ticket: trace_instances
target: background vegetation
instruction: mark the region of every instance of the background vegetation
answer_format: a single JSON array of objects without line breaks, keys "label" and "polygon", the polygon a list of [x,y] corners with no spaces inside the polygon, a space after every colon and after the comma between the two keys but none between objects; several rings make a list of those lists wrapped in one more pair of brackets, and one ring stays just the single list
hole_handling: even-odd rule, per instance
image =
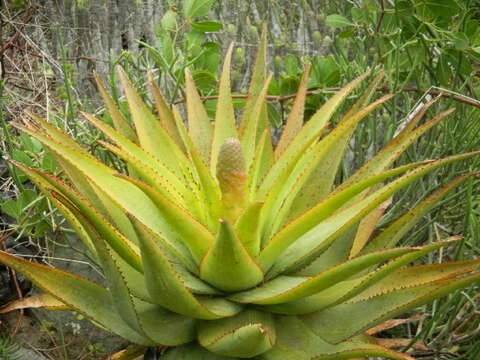
[{"label": "background vegetation", "polygon": [[[79,120],[77,109],[93,112],[109,121],[95,95],[92,74],[95,70],[108,81],[116,101],[122,105],[124,101],[117,87],[113,67],[120,63],[141,88],[146,69],[153,69],[166,96],[173,102],[182,102],[183,69],[190,67],[207,105],[213,109],[216,101],[217,71],[229,42],[235,41],[233,86],[238,96],[236,106],[241,109],[255,49],[263,23],[268,28],[270,69],[275,73],[269,91],[270,98],[269,109],[273,127],[280,128],[291,102],[290,94],[295,93],[306,61],[313,64],[309,87],[308,110],[313,111],[338,87],[369,68],[382,67],[388,75],[378,92],[387,91],[397,93],[395,99],[361,125],[350,144],[348,157],[354,166],[343,166],[339,179],[348,175],[367,160],[361,154],[373,154],[391,139],[419,104],[435,96],[445,97],[428,112],[433,115],[453,106],[457,111],[437,126],[407,151],[404,161],[416,161],[480,149],[480,56],[480,0],[354,0],[339,2],[264,0],[251,1],[231,0],[117,0],[44,0],[40,1],[14,0],[2,4],[0,31],[0,137],[3,159],[9,158],[53,172],[59,171],[50,155],[35,141],[12,130],[11,123],[21,121],[25,109],[44,115],[78,137],[104,160],[113,161],[109,153],[97,148],[98,133]],[[407,339],[399,346],[412,349],[417,357],[432,359],[476,359],[480,357],[480,297],[477,285],[421,308],[408,322],[384,334]],[[1,246],[48,263],[52,262],[59,248],[76,248],[67,226],[47,201],[34,190],[24,175],[0,160]],[[453,193],[404,239],[404,245],[425,243],[451,234],[462,234],[465,238],[454,252],[440,255],[454,259],[477,257],[480,252],[480,192],[477,179],[473,179]],[[445,183],[463,170],[479,171],[480,162],[475,160],[445,168],[423,179],[398,196],[382,222],[387,223],[401,211],[410,208],[427,196],[431,189]],[[3,269],[0,304],[29,291],[29,283]],[[81,354],[66,347],[52,355],[53,359],[81,358]],[[4,330],[15,335],[20,324]],[[12,343],[1,340],[0,349],[7,348]],[[60,339],[61,330],[57,330],[53,338]],[[92,346],[87,354],[100,350]]]}]

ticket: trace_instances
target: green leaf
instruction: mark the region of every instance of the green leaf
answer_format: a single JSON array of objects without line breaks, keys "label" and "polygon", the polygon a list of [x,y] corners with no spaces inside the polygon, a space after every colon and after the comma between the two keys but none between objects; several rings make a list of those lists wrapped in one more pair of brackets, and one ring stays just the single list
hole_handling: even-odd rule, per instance
[{"label": "green leaf", "polygon": [[251,303],[264,305],[277,304],[293,301],[310,296],[358,274],[362,270],[408,253],[418,250],[414,248],[399,248],[397,249],[389,250],[372,253],[347,261],[319,274],[315,276],[309,277],[280,276],[254,289],[235,294],[229,297],[232,301],[243,303]]},{"label": "green leaf", "polygon": [[44,154],[42,160],[41,165],[40,167],[46,171],[50,173],[55,173],[59,171],[60,170],[59,165],[55,159],[51,152],[49,152]]},{"label": "green leaf", "polygon": [[133,122],[134,122],[140,145],[144,150],[152,154],[167,166],[178,176],[182,175],[185,168],[188,168],[188,162],[182,151],[170,136],[139,95],[125,72],[121,67],[117,67],[118,73],[127,98]]},{"label": "green leaf", "polygon": [[235,225],[235,230],[240,240],[245,248],[251,256],[255,258],[258,254],[260,250],[260,244],[261,240],[260,231],[260,215],[264,202],[259,201],[255,201],[245,209],[244,213],[240,216]]},{"label": "green leaf", "polygon": [[214,125],[210,165],[211,173],[215,176],[219,152],[222,145],[227,138],[238,138],[236,123],[230,87],[230,77],[231,57],[233,49],[233,42],[228,49],[226,54],[219,86],[218,94],[219,94],[216,111],[216,116]]},{"label": "green leaf", "polygon": [[480,280],[480,273],[478,272],[471,275],[467,275],[463,277],[436,281],[422,285],[410,288],[402,289],[385,293],[362,300],[356,301],[352,301],[309,315],[304,318],[305,322],[323,339],[331,343],[338,343],[374,326],[385,320],[403,313],[408,310],[419,306]]},{"label": "green leaf", "polygon": [[14,218],[18,220],[25,214],[26,208],[30,206],[35,200],[39,198],[40,195],[35,192],[35,190],[29,189],[23,189],[18,195],[17,199],[8,200],[2,203],[1,206],[2,211]]},{"label": "green leaf", "polygon": [[[298,60],[296,56],[292,54],[287,54],[284,59],[284,68],[288,75],[296,77],[296,76],[299,71],[300,66],[299,65]],[[286,93],[290,93],[292,92],[288,92]]]},{"label": "green leaf", "polygon": [[[192,71],[192,77],[195,84],[200,94],[206,92],[210,92],[215,90],[217,79],[214,72],[211,71],[213,70],[209,68],[205,70],[200,69],[196,69]],[[209,52],[204,52],[202,56],[197,60],[197,64],[202,58],[210,66],[208,67],[213,67],[210,57],[216,56],[216,53],[212,51],[207,51]],[[204,105],[208,115],[211,116],[213,109],[208,108],[209,103],[207,100]]]},{"label": "green leaf", "polygon": [[249,358],[259,355],[272,348],[275,343],[276,336],[273,315],[256,310],[246,310],[233,317],[214,321],[201,321],[198,325],[198,340],[201,346],[216,354],[232,357]]},{"label": "green leaf", "polygon": [[174,12],[172,9],[168,9],[164,14],[161,19],[160,22],[162,26],[163,29],[169,31],[176,31],[178,24],[177,17],[178,19],[178,15],[175,10]]},{"label": "green leaf", "polygon": [[297,135],[271,168],[258,190],[257,199],[262,201],[274,184],[278,183],[283,173],[289,173],[298,160],[308,148],[320,135],[326,128],[332,116],[351,91],[361,83],[361,81],[369,74],[364,74],[346,85],[322,105],[303,127]]},{"label": "green leaf", "polygon": [[94,78],[96,82],[97,87],[104,102],[113,121],[115,128],[123,135],[131,141],[138,144],[138,139],[134,130],[131,125],[128,121],[123,115],[118,108],[114,101],[108,93],[106,89],[104,84],[96,73],[94,73]]},{"label": "green leaf", "polygon": [[[154,203],[139,189],[128,181],[115,176],[117,172],[111,169],[94,158],[86,154],[80,153],[62,144],[55,142],[51,138],[40,133],[20,126],[21,129],[43,143],[49,148],[67,161],[78,170],[78,173],[82,175],[106,193],[126,212],[133,213],[151,229],[164,235],[172,245],[175,248],[188,258],[188,254],[181,250],[178,245],[181,245],[178,235],[172,231],[171,227],[163,219]],[[102,222],[100,221],[94,226],[102,226]]]},{"label": "green leaf", "polygon": [[12,153],[12,159],[13,159],[22,163],[28,166],[33,166],[33,161],[28,154],[24,152],[26,151],[20,150],[14,150]]},{"label": "green leaf", "polygon": [[346,18],[345,17],[338,14],[334,14],[327,16],[325,20],[326,25],[335,30],[336,29],[340,28],[354,25],[351,21]]},{"label": "green leaf", "polygon": [[[328,290],[303,299],[287,303],[269,306],[265,307],[270,311],[286,314],[307,314],[327,308],[344,302],[363,292],[363,291],[392,273],[401,267],[406,265],[431,252],[454,243],[460,239],[458,236],[453,238],[427,245],[421,248],[417,252],[408,253],[380,267],[376,270],[365,275],[350,280],[346,280],[331,287]],[[302,275],[303,270],[297,275]]]},{"label": "green leaf", "polygon": [[209,118],[196,87],[190,71],[187,67],[185,71],[186,99],[186,105],[187,109],[189,134],[194,144],[200,153],[205,163],[209,165],[211,151],[212,137],[212,128]]},{"label": "green leaf", "polygon": [[[250,124],[252,115],[255,116],[254,109],[257,98],[261,93],[267,78],[267,71],[266,67],[267,59],[267,27],[265,23],[262,28],[262,33],[255,60],[255,64],[253,70],[248,92],[249,96],[247,99],[244,107],[240,124],[239,134],[242,139],[245,135],[247,128],[251,126]],[[266,112],[266,105],[261,108],[262,114],[260,114],[260,124],[258,132],[256,135],[260,137],[267,125]]]},{"label": "green leaf", "polygon": [[[197,262],[203,258],[214,238],[213,234],[205,227],[184,210],[173,203],[154,188],[141,181],[122,175],[118,176],[132,183],[140,189],[153,201],[162,217],[178,235],[181,241],[187,246]],[[130,214],[137,216],[133,212]]]},{"label": "green leaf", "polygon": [[111,251],[92,225],[76,208],[67,202],[63,204],[73,213],[76,218],[80,220],[95,247],[98,260],[99,260],[104,274],[109,285],[109,291],[111,295],[112,301],[122,319],[133,329],[144,336],[150,338],[144,332],[140,324],[136,309],[133,302],[131,290],[127,286],[124,275],[115,261]]},{"label": "green leaf", "polygon": [[178,273],[175,263],[175,259],[170,259],[167,252],[162,247],[160,243],[155,240],[155,236],[140,222],[134,218],[133,222],[138,233],[141,244],[141,249],[145,272],[145,280],[147,288],[153,300],[162,306],[174,312],[193,318],[211,320],[234,315],[241,311],[241,307],[235,304],[221,298],[199,297],[195,297],[185,285]]},{"label": "green leaf", "polygon": [[265,127],[262,123],[262,118],[265,114],[266,99],[268,87],[268,85],[273,76],[269,75],[263,87],[258,95],[255,99],[250,115],[241,140],[247,169],[250,169],[253,158],[259,137],[263,132]]},{"label": "green leaf", "polygon": [[13,268],[23,274],[37,286],[52,295],[63,303],[99,323],[110,331],[139,344],[150,346],[154,345],[154,343],[126,325],[117,312],[113,304],[108,290],[92,282],[69,273],[42,265],[28,262],[28,261],[15,257],[5,252],[0,251],[0,262]]},{"label": "green leaf", "polygon": [[184,146],[175,121],[174,117],[173,112],[165,100],[163,95],[154,79],[151,71],[148,71],[147,74],[149,89],[150,87],[152,94],[156,107],[159,117],[159,119],[163,127],[182,150],[183,150]]},{"label": "green leaf", "polygon": [[274,163],[274,153],[272,143],[272,136],[269,129],[265,129],[256,147],[255,154],[253,158],[251,167],[249,172],[248,181],[250,196],[251,200],[255,198],[255,194],[257,190],[258,185],[264,180],[265,175]]},{"label": "green leaf", "polygon": [[316,60],[313,65],[312,72],[312,85],[319,87],[327,87],[334,86],[340,82],[341,78],[340,67],[337,63],[335,57],[332,55],[327,56],[327,57]]},{"label": "green leaf", "polygon": [[215,32],[223,29],[223,24],[218,22],[212,21],[205,21],[201,22],[190,22],[190,25],[196,30],[202,32]]},{"label": "green leaf", "polygon": [[[104,239],[108,241],[109,245],[128,263],[137,270],[142,271],[142,265],[140,261],[139,252],[135,245],[125,238],[122,234],[115,230],[111,224],[97,211],[85,199],[73,189],[58,179],[37,169],[29,168],[15,161],[14,165],[21,168],[29,177],[42,191],[45,195],[52,199],[54,203],[60,202],[62,204],[66,202],[71,202],[82,212],[101,234]],[[91,249],[93,244],[87,240],[86,245]],[[68,218],[69,214],[64,214]]]},{"label": "green leaf", "polygon": [[168,349],[162,356],[161,360],[239,360],[238,358],[226,357],[214,354],[195,343],[184,345]]},{"label": "green leaf", "polygon": [[324,184],[320,179],[329,177],[331,169],[338,165],[339,161],[335,164],[337,154],[342,154],[355,127],[363,118],[392,97],[390,94],[381,98],[349,117],[348,120],[341,123],[333,130],[310,149],[298,162],[284,182],[279,182],[276,188],[280,187],[281,190],[272,189],[267,198],[265,206],[266,212],[271,215],[264,219],[263,230],[267,236],[275,232],[283,223],[291,209],[291,205],[297,196],[304,196],[308,205],[308,198],[315,197],[315,193],[328,194],[330,189],[323,189],[322,185],[330,185],[328,181]]},{"label": "green leaf", "polygon": [[214,4],[216,0],[184,0],[183,7],[184,14],[187,19],[191,19],[200,17],[205,16]]},{"label": "green leaf", "polygon": [[468,49],[470,45],[469,44],[469,40],[465,33],[459,32],[453,34],[453,44],[456,50],[464,51]]},{"label": "green leaf", "polygon": [[216,240],[200,263],[200,278],[222,290],[229,291],[229,292],[247,289],[260,283],[263,279],[264,272],[261,268],[249,254],[234,232],[234,230],[227,220],[220,220],[220,227]]},{"label": "green leaf", "polygon": [[348,187],[339,193],[333,194],[320,203],[312,209],[290,223],[283,228],[271,238],[260,254],[259,261],[265,264],[273,263],[278,256],[283,251],[280,249],[287,247],[330,216],[356,195],[374,185],[391,177],[405,172],[421,165],[425,163],[416,163],[396,168],[365,179]]},{"label": "green leaf", "polygon": [[[278,258],[274,267],[270,272],[272,275],[287,271],[293,271],[310,263],[323,253],[340,234],[367,214],[395,193],[415,180],[427,173],[441,166],[454,162],[466,159],[479,154],[480,152],[473,152],[464,154],[456,155],[439,160],[433,161],[428,164],[413,170],[378,190],[364,199],[339,212],[328,218],[315,227],[295,242],[282,254]],[[260,262],[263,266],[265,263],[261,261],[262,254],[267,253],[265,248],[260,256]],[[277,244],[270,249],[278,249]],[[266,257],[263,259],[270,259]]]},{"label": "green leaf", "polygon": [[301,129],[303,126],[303,120],[305,107],[306,93],[308,88],[307,84],[311,68],[311,64],[307,64],[303,75],[294,101],[281,136],[279,141],[275,150],[275,156],[277,159]]},{"label": "green leaf", "polygon": [[20,133],[19,138],[24,149],[30,152],[38,153],[42,151],[43,147],[41,143],[32,138],[25,134],[21,134]]},{"label": "green leaf", "polygon": [[401,267],[397,265],[397,269],[375,282],[370,286],[348,301],[354,302],[366,300],[371,297],[376,296],[401,289],[424,285],[438,280],[454,278],[460,275],[479,269],[480,259],[457,262],[434,264],[420,265],[408,267]]},{"label": "green leaf", "polygon": [[370,241],[362,252],[374,251],[378,249],[389,248],[395,246],[406,233],[430,210],[453,189],[461,184],[471,176],[479,174],[477,173],[468,173],[456,178],[441,188],[437,190],[412,209],[397,219]]},{"label": "green leaf", "polygon": [[335,360],[374,357],[379,357],[400,360],[415,360],[411,357],[391,350],[378,345],[356,341],[347,341],[334,345],[327,342],[314,333],[304,322],[297,317],[291,316],[282,316],[277,318],[276,322],[277,330],[277,345],[271,350],[259,356],[259,360]]}]

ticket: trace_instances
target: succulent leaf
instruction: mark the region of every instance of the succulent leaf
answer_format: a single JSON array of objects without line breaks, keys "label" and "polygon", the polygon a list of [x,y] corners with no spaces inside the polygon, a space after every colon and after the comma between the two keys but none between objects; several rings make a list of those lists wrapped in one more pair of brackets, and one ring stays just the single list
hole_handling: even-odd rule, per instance
[{"label": "succulent leaf", "polygon": [[[290,244],[300,238],[310,230],[333,214],[356,195],[372,186],[393,176],[398,175],[420,166],[425,163],[411,164],[387,171],[376,176],[372,176],[345,189],[344,191],[333,194],[320,203],[316,206],[288,224],[268,240],[263,249],[263,253],[260,257],[260,261],[274,262],[279,253]],[[269,252],[272,252],[271,261]],[[262,260],[262,255],[266,259]]]},{"label": "succulent leaf", "polygon": [[[331,193],[332,187],[345,150],[352,135],[356,128],[355,124],[348,126],[350,129],[336,141],[335,146],[330,149],[324,158],[311,172],[308,178],[303,184],[297,194],[294,198],[288,212],[288,216],[284,222],[287,222],[299,216],[317,204]],[[350,119],[360,115],[360,111],[367,106],[371,98],[376,91],[378,84],[383,77],[383,72],[380,72],[374,79],[363,94],[341,120],[341,123],[346,123],[351,121]]]},{"label": "succulent leaf", "polygon": [[339,344],[331,344],[325,341],[310,329],[303,321],[296,317],[292,316],[281,316],[277,318],[276,324],[278,329],[277,346],[260,356],[260,360],[329,360],[361,358],[369,356],[380,356],[384,358],[400,360],[415,360],[407,355],[396,352],[380,346],[364,342],[350,341],[346,341]]},{"label": "succulent leaf", "polygon": [[[286,271],[293,271],[308,265],[322,254],[332,243],[338,235],[363,217],[392,195],[421,176],[443,165],[453,162],[462,160],[476,155],[480,152],[478,152],[456,155],[440,160],[435,161],[413,170],[378,190],[361,201],[338,213],[332,216],[318,225],[294,243],[282,254],[277,259],[274,266],[271,271],[273,274]],[[338,254],[338,258],[344,257],[348,257],[348,253]]]},{"label": "succulent leaf", "polygon": [[457,262],[453,262],[442,264],[433,264],[412,266],[407,268],[399,268],[384,277],[380,280],[376,282],[353,298],[352,301],[359,301],[385,293],[405,288],[418,286],[439,280],[458,277],[456,276],[479,269],[480,259]]},{"label": "succulent leaf", "polygon": [[[64,160],[53,152],[51,152],[55,160],[63,170],[77,191],[81,193],[102,215],[108,217],[108,212],[94,190],[92,185],[85,176],[80,175],[76,168],[67,161]],[[55,140],[79,152],[87,154],[87,151],[66,134],[62,130],[38,116],[27,112],[27,113],[42,130]],[[24,119],[24,125],[29,129],[33,131],[39,130],[29,122]]]},{"label": "succulent leaf", "polygon": [[103,239],[99,235],[90,223],[83,216],[79,211],[72,206],[69,206],[69,210],[78,218],[83,218],[84,228],[92,240],[96,250],[97,257],[102,267],[109,286],[110,293],[113,303],[122,319],[133,329],[145,337],[150,338],[144,331],[139,321],[138,315],[133,300],[132,291],[129,289],[124,276],[114,258],[111,251]]},{"label": "succulent leaf", "polygon": [[216,175],[216,166],[220,149],[225,140],[229,138],[238,138],[236,123],[230,87],[230,75],[231,59],[233,48],[233,42],[229,47],[226,54],[219,86],[216,116],[214,125],[212,145],[210,165],[211,173]]},{"label": "succulent leaf", "polygon": [[242,243],[245,248],[252,257],[255,257],[259,254],[261,242],[260,225],[260,216],[264,203],[265,202],[259,201],[255,201],[247,208],[245,210],[241,216],[240,216],[235,225],[235,230],[238,237]]},{"label": "succulent leaf", "polygon": [[248,181],[249,193],[249,199],[255,199],[255,194],[259,185],[262,181],[265,175],[272,166],[274,162],[274,154],[272,144],[272,137],[270,131],[266,129],[260,139],[256,147],[255,154],[252,162],[251,169],[249,175]]},{"label": "succulent leaf", "polygon": [[266,80],[262,89],[257,98],[252,111],[248,125],[245,130],[241,143],[243,150],[246,168],[250,169],[258,142],[264,130],[265,126],[262,126],[262,116],[264,113],[264,109],[266,106],[266,99],[268,88],[272,77],[270,74]]},{"label": "succulent leaf", "polygon": [[308,87],[308,80],[311,69],[311,64],[307,63],[302,77],[300,83],[293,105],[285,124],[284,129],[275,150],[275,155],[277,159],[285,149],[291,142],[302,128],[304,120],[303,118],[306,98]]},{"label": "succulent leaf", "polygon": [[364,251],[373,251],[376,249],[394,247],[400,239],[404,235],[431,209],[452,190],[461,184],[471,176],[477,175],[480,173],[467,173],[456,178],[441,188],[437,190],[429,196],[408,212],[397,219],[393,222],[384,230],[370,241],[365,248]]},{"label": "succulent leaf", "polygon": [[107,124],[86,113],[81,113],[86,119],[100,130],[116,144],[116,147],[105,142],[101,142],[102,145],[120,157],[133,167],[143,178],[147,179],[152,186],[156,186],[160,191],[164,191],[182,205],[185,206],[184,202],[189,190],[179,177],[172,172],[168,167],[147,153],[141,148],[127,139],[117,132]]},{"label": "succulent leaf", "polygon": [[[307,314],[327,308],[346,301],[361,293],[377,282],[386,277],[401,267],[406,265],[425,255],[443,247],[453,244],[460,240],[460,237],[454,237],[427,245],[413,252],[409,252],[389,262],[375,270],[358,277],[340,282],[332,286],[327,290],[303,299],[276,305],[269,305],[264,307],[269,311],[284,314],[293,314],[298,315],[303,314]],[[302,270],[296,275],[303,276],[310,275],[310,272],[317,274],[319,272]]]},{"label": "succulent leaf", "polygon": [[258,310],[246,310],[233,317],[214,321],[200,321],[198,327],[198,339],[201,346],[216,354],[232,357],[251,358],[263,353],[274,346],[276,338],[274,320],[272,315]]},{"label": "succulent leaf", "polygon": [[347,121],[338,125],[332,132],[322,139],[305,154],[298,162],[289,175],[285,182],[279,182],[268,195],[265,206],[271,217],[266,219],[263,225],[265,233],[268,234],[277,230],[291,209],[291,205],[297,196],[309,196],[301,192],[305,185],[313,186],[317,192],[325,192],[325,190],[316,188],[317,181],[309,181],[310,177],[316,178],[325,176],[324,171],[329,171],[332,167],[330,159],[335,158],[334,154],[338,153],[342,154],[345,147],[357,123],[377,107],[392,97],[391,95],[387,95],[366,107],[354,115]]},{"label": "succulent leaf", "polygon": [[29,308],[44,308],[48,310],[67,310],[71,309],[62,302],[53,296],[47,293],[41,293],[43,294],[34,295],[16,300],[10,302],[0,308],[0,314],[2,314],[17,310]]},{"label": "succulent leaf", "polygon": [[[480,272],[456,278],[435,281],[426,284],[388,292],[362,300],[356,301],[353,300],[343,304],[311,314],[305,317],[305,322],[322,338],[331,343],[339,343],[361,332],[361,331],[376,325],[388,318],[391,318],[412,308],[420,306],[437,298],[472,283],[480,280]],[[366,318],[364,314],[370,314]]]},{"label": "succulent leaf", "polygon": [[235,233],[235,231],[231,224],[226,220],[221,219],[217,238],[200,263],[200,278],[222,290],[230,292],[242,290],[253,287],[258,284],[263,280],[264,274],[263,270],[250,255]]},{"label": "succulent leaf", "polygon": [[397,248],[364,255],[348,261],[312,277],[294,277],[280,276],[252,290],[241,292],[229,297],[231,300],[242,303],[260,304],[264,305],[284,303],[294,301],[314,294],[324,290],[338,283],[356,275],[362,270],[408,253],[418,251],[414,248]]},{"label": "succulent leaf", "polygon": [[138,139],[135,131],[131,125],[128,121],[120,111],[114,101],[108,93],[105,86],[103,82],[98,75],[94,72],[94,77],[97,87],[102,98],[105,104],[112,119],[114,126],[121,134],[134,143],[138,143]]},{"label": "succulent leaf", "polygon": [[[382,106],[391,96],[373,98],[384,74],[380,70],[335,127],[326,132],[337,110],[369,74],[365,73],[336,92],[304,124],[304,113],[310,68],[308,64],[280,138],[270,131],[267,108],[269,77],[266,68],[266,31],[264,27],[241,123],[237,125],[230,86],[230,67],[233,44],[226,53],[218,89],[215,122],[211,122],[188,68],[185,72],[186,103],[178,107],[167,103],[150,72],[147,76],[156,111],[151,111],[122,69],[118,69],[131,116],[124,115],[97,76],[96,81],[114,124],[114,128],[87,113],[82,115],[108,138],[98,143],[127,164],[120,172],[99,161],[60,128],[34,115],[17,128],[41,142],[63,169],[57,177],[13,161],[61,212],[103,270],[108,289],[65,272],[23,260],[0,251],[0,261],[23,273],[48,294],[14,303],[4,309],[31,307],[69,308],[82,313],[104,327],[139,345],[133,353],[150,346],[173,346],[160,355],[162,359],[217,360],[248,358],[260,360],[358,359],[374,356],[400,360],[413,360],[408,356],[383,347],[362,333],[389,318],[480,280],[480,259],[431,265],[409,265],[424,256],[461,240],[460,235],[418,247],[394,247],[421,218],[453,189],[478,172],[465,173],[436,191],[377,233],[380,220],[396,193],[441,166],[470,159],[480,151],[390,168],[403,152],[421,136],[453,111],[446,110],[423,124],[418,124],[439,97],[415,109],[386,147],[341,184],[336,184],[337,172],[352,135],[360,121]],[[186,109],[187,122],[181,118]]]},{"label": "succulent leaf", "polygon": [[161,92],[154,79],[151,71],[148,71],[147,74],[149,89],[150,88],[152,93],[153,99],[155,103],[157,111],[159,115],[159,121],[161,122],[162,126],[179,147],[183,150],[184,144],[180,134],[180,131],[176,123],[173,112],[165,100]]},{"label": "succulent leaf", "polygon": [[[64,204],[64,202],[72,202],[82,213],[96,228],[105,240],[109,242],[110,246],[135,269],[142,271],[142,265],[140,261],[138,248],[120,233],[87,202],[81,195],[57,178],[54,177],[37,169],[33,169],[19,163],[15,163],[16,166],[20,167],[49,198],[57,204]],[[88,247],[94,250],[92,242],[84,237],[84,241],[88,244]],[[67,206],[65,211],[71,213]],[[76,218],[72,221],[79,221]]]},{"label": "succulent leaf", "polygon": [[193,144],[199,152],[205,164],[209,165],[210,163],[212,138],[213,132],[208,115],[196,88],[190,71],[188,67],[185,71],[186,101],[188,117],[188,124],[189,134]]},{"label": "succulent leaf", "polygon": [[152,233],[140,222],[134,219],[134,224],[139,236],[141,244],[142,257],[145,268],[145,282],[152,299],[162,306],[174,312],[196,319],[215,319],[232,316],[240,312],[241,306],[235,304],[221,298],[196,297],[186,286],[186,285],[179,275],[174,259],[170,259],[168,255],[156,241]]},{"label": "succulent leaf", "polygon": [[141,181],[122,175],[117,175],[133,183],[146,194],[154,203],[163,217],[173,230],[173,231],[179,235],[180,239],[188,248],[197,261],[203,257],[209,246],[213,241],[213,234],[204,226],[184,210],[173,203],[154,188]]},{"label": "succulent leaf", "polygon": [[121,67],[117,67],[119,76],[128,101],[130,110],[141,147],[165,163],[169,168],[178,173],[183,173],[182,165],[187,165],[188,163],[183,153],[158,120],[143,101],[128,78],[128,77]]},{"label": "succulent leaf", "polygon": [[125,324],[116,310],[108,290],[90,281],[57,269],[51,268],[43,265],[31,263],[2,251],[0,251],[0,261],[5,264],[24,274],[39,287],[53,296],[63,303],[97,322],[109,330],[125,338],[129,338],[136,343],[151,346],[154,342],[135,331]]},{"label": "succulent leaf", "polygon": [[[256,116],[254,110],[255,104],[264,86],[267,76],[267,28],[265,23],[262,28],[262,31],[253,69],[252,76],[248,92],[249,96],[246,101],[243,112],[239,130],[240,139],[243,139],[248,128],[252,126],[249,124],[253,121],[252,116]],[[257,136],[261,136],[263,132],[269,125],[266,117],[267,111],[265,103],[260,110],[261,111]]]}]

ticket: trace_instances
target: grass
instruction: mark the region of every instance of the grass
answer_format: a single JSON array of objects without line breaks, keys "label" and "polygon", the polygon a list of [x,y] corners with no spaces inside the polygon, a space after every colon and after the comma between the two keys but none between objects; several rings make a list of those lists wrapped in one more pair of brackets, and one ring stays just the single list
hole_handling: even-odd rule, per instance
[{"label": "grass", "polygon": [[16,354],[20,347],[13,341],[7,336],[4,335],[0,336],[0,359],[5,360],[20,360],[18,356]]}]

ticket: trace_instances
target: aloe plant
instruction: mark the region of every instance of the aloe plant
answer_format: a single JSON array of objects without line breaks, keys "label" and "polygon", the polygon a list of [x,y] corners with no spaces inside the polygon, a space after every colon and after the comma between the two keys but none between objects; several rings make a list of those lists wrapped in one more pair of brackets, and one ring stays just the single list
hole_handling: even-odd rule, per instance
[{"label": "aloe plant", "polygon": [[458,236],[416,247],[395,247],[398,242],[432,206],[473,173],[464,174],[443,187],[379,232],[376,228],[393,195],[422,176],[442,166],[472,157],[479,152],[451,156],[443,159],[419,162],[392,168],[393,163],[409,145],[453,110],[448,110],[419,125],[420,121],[434,100],[424,106],[384,149],[340,185],[334,186],[335,177],[350,138],[357,124],[391,98],[389,94],[371,102],[382,76],[381,71],[335,127],[328,125],[342,103],[370,74],[358,77],[328,99],[305,124],[303,117],[309,71],[307,66],[283,131],[275,147],[267,118],[266,97],[269,80],[266,68],[266,41],[263,35],[258,52],[248,96],[240,121],[235,119],[229,80],[232,45],[228,50],[221,75],[215,121],[209,118],[188,69],[185,76],[187,126],[178,109],[165,101],[151,74],[147,77],[156,111],[149,108],[120,68],[119,75],[130,110],[131,122],[122,113],[97,77],[98,86],[115,127],[87,114],[82,115],[109,139],[100,143],[126,163],[126,173],[120,173],[97,160],[63,131],[35,115],[17,127],[49,148],[63,170],[62,178],[15,163],[61,211],[103,269],[108,287],[57,269],[30,262],[0,251],[0,261],[23,273],[46,293],[9,305],[8,310],[30,306],[76,310],[108,330],[144,347],[166,346],[161,359],[212,359],[252,358],[265,360],[306,359],[344,359],[374,356],[406,360],[412,357],[378,345],[365,331],[391,318],[479,280],[478,260],[431,265],[407,266],[421,257],[458,241]]}]

